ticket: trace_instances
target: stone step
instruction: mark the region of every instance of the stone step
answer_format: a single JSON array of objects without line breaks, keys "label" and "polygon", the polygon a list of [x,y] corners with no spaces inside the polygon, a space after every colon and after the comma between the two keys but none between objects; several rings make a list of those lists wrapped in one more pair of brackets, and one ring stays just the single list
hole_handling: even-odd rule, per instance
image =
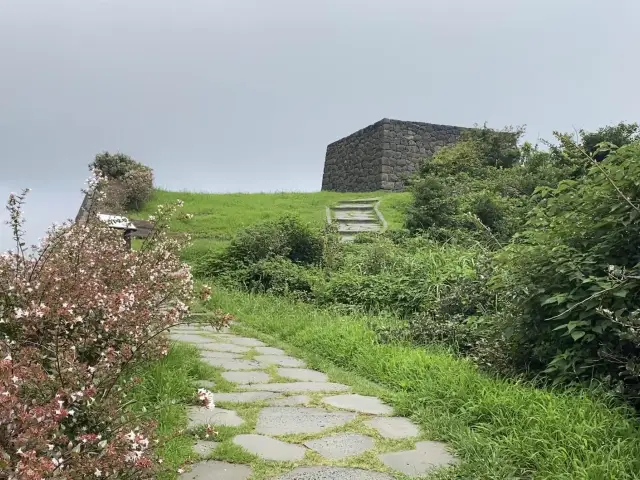
[{"label": "stone step", "polygon": [[337,217],[333,219],[338,223],[371,223],[378,224],[378,220],[375,218],[365,218],[359,217],[343,218]]},{"label": "stone step", "polygon": [[333,210],[333,217],[337,219],[338,218],[357,219],[361,218],[366,219],[370,218],[377,221],[377,217],[373,211],[353,211],[337,210]]},{"label": "stone step", "polygon": [[381,199],[377,198],[363,198],[365,199],[360,199],[342,200],[338,203],[346,204],[355,203],[371,203],[371,204],[376,203]]},{"label": "stone step", "polygon": [[352,223],[347,224],[341,224],[338,229],[338,233],[353,233],[372,232],[376,232],[381,230],[381,226],[378,224],[353,223]]},{"label": "stone step", "polygon": [[331,208],[334,210],[342,210],[353,211],[360,210],[373,211],[373,205],[365,204],[348,204],[350,205],[343,204],[339,204]]}]

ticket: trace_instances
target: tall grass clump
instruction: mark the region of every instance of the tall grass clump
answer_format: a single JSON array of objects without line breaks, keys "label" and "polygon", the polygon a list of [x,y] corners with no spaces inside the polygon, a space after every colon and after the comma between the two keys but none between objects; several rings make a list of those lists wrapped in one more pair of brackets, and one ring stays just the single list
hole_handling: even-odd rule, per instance
[{"label": "tall grass clump", "polygon": [[382,344],[369,326],[375,319],[365,316],[343,316],[309,305],[274,296],[262,296],[230,291],[218,291],[213,296],[209,307],[226,309],[238,317],[245,325],[278,338],[307,352],[321,356],[339,366],[357,373],[396,392],[395,413],[412,416],[433,438],[448,441],[464,462],[452,474],[451,478],[615,479],[635,479],[640,468],[640,433],[636,420],[627,409],[584,392],[538,389],[521,382],[503,380],[481,373],[471,361],[454,356],[437,347],[418,348],[400,343]]}]

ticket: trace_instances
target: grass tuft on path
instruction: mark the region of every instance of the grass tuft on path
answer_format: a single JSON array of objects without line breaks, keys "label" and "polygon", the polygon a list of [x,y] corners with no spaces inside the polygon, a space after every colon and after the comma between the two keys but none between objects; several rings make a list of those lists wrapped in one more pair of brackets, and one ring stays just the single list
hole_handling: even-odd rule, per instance
[{"label": "grass tuft on path", "polygon": [[210,376],[207,365],[202,362],[197,348],[185,344],[177,343],[172,345],[167,356],[158,361],[150,362],[133,372],[133,376],[139,377],[141,381],[132,390],[130,396],[134,404],[134,409],[138,412],[146,411],[158,424],[155,437],[162,439],[156,451],[163,460],[163,466],[167,466],[168,472],[158,476],[158,480],[171,480],[177,478],[177,469],[195,456],[192,449],[194,441],[192,436],[180,433],[187,425],[186,405],[192,401],[197,390],[193,380]]},{"label": "grass tuft on path", "polygon": [[441,350],[378,343],[374,334],[367,326],[367,317],[341,316],[281,298],[218,290],[206,307],[221,308],[237,316],[243,325],[275,337],[313,356],[320,357],[377,383],[395,393],[392,402],[397,414],[413,417],[432,440],[446,440],[463,460],[463,464],[437,478],[511,479],[515,478],[619,480],[640,478],[640,432],[637,421],[628,410],[611,405],[584,392],[555,392],[533,388],[525,384],[493,378],[482,373],[469,361],[455,357]]}]

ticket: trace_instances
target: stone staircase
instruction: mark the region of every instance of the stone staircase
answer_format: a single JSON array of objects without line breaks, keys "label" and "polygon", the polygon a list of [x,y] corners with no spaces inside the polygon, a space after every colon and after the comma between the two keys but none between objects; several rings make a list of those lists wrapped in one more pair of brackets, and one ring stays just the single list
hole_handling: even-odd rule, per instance
[{"label": "stone staircase", "polygon": [[380,202],[378,198],[371,198],[367,199],[344,200],[332,207],[327,207],[327,222],[337,224],[338,230],[342,240],[346,242],[353,240],[357,234],[365,232],[382,232],[387,229],[387,224],[378,208]]}]

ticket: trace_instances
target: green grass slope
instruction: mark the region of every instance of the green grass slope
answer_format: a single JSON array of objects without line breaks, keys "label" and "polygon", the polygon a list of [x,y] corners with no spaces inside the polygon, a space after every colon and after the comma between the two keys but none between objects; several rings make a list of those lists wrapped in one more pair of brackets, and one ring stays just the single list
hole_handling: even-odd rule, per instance
[{"label": "green grass slope", "polygon": [[[272,220],[287,214],[294,214],[304,221],[321,226],[326,218],[325,208],[343,200],[374,197],[381,198],[380,208],[391,229],[402,227],[404,206],[410,201],[409,194],[382,192],[354,193],[321,192],[307,193],[294,193],[214,194],[157,190],[142,211],[131,214],[131,218],[144,219],[153,214],[159,204],[165,204],[180,200],[184,201],[184,207],[171,226],[171,231],[191,234],[192,244],[183,253],[185,260],[195,259],[211,249],[219,249],[228,243],[238,231],[261,221]],[[192,214],[192,218],[187,218],[186,214]]]},{"label": "green grass slope", "polygon": [[640,478],[640,432],[637,421],[628,410],[579,390],[573,391],[538,389],[514,380],[502,380],[480,372],[469,360],[458,358],[437,347],[417,348],[409,345],[379,343],[369,324],[376,318],[364,316],[345,316],[281,298],[216,289],[212,299],[206,306],[210,309],[220,308],[235,315],[243,326],[274,337],[310,355],[315,355],[339,367],[377,383],[395,395],[391,402],[397,414],[411,416],[433,440],[444,440],[450,444],[463,461],[456,470],[435,478],[439,480],[469,479],[628,480]]}]

